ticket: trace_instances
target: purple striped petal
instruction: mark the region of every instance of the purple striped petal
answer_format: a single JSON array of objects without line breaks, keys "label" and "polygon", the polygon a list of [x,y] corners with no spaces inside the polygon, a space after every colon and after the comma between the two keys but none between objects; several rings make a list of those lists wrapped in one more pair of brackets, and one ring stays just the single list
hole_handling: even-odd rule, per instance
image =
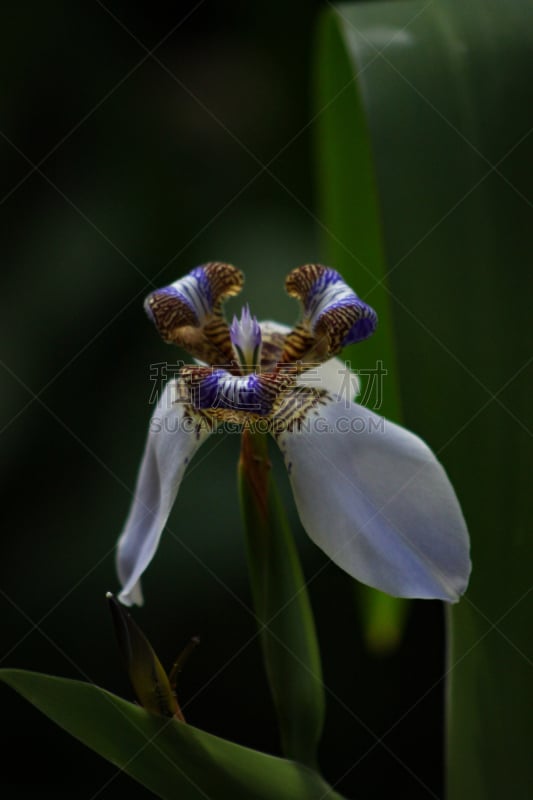
[{"label": "purple striped petal", "polygon": [[144,308],[163,339],[167,342],[179,345],[200,360],[210,363],[232,364],[235,359],[228,327],[222,316],[222,302],[224,298],[238,294],[242,287],[244,279],[242,273],[231,265],[218,262],[212,262],[193,269],[189,274],[167,286],[152,292],[146,297]]},{"label": "purple striped petal", "polygon": [[276,395],[271,383],[272,379],[267,375],[261,376],[254,373],[243,376],[235,376],[222,369],[199,368],[191,372],[192,376],[191,385],[191,401],[196,409],[205,410],[213,410],[222,409],[243,413],[243,422],[248,414],[266,416],[271,412],[273,403]]},{"label": "purple striped petal", "polygon": [[375,311],[357,296],[355,292],[347,285],[337,271],[319,264],[309,264],[292,271],[287,278],[286,287],[289,294],[300,299],[304,309],[304,322],[287,339],[287,345],[284,360],[296,360],[303,357],[309,360],[313,357],[323,360],[339,352],[344,346],[362,341],[373,333],[377,325],[377,316]]}]

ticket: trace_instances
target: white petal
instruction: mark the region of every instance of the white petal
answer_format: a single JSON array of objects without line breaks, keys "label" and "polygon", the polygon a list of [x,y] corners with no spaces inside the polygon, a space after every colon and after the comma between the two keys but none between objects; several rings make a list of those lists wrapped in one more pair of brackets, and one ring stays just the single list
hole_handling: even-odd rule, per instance
[{"label": "white petal", "polygon": [[356,404],[348,404],[338,397],[326,406],[320,406],[306,416],[299,431],[285,432],[277,438],[283,452],[302,524],[313,541],[337,564],[351,575],[364,583],[396,596],[440,599],[455,602],[466,588],[470,571],[469,540],[465,522],[453,489],[443,468],[428,447],[415,435]]},{"label": "white petal", "polygon": [[[350,368],[347,363],[338,358],[332,358],[327,361],[314,367],[303,373],[298,378],[297,385],[308,386],[319,389],[323,389],[333,394],[340,394],[344,399],[345,395],[351,402],[360,392],[360,383],[358,377]],[[264,338],[270,338],[277,334],[284,336],[291,332],[292,328],[281,323],[269,320],[260,322],[261,331]]]},{"label": "white petal", "polygon": [[360,383],[357,375],[348,367],[349,362],[345,362],[338,358],[332,358],[316,367],[309,370],[301,374],[298,379],[297,384],[325,390],[331,394],[340,395],[349,404],[359,394],[360,388]]},{"label": "white petal", "polygon": [[167,385],[151,419],[148,437],[138,477],[132,505],[122,534],[118,542],[117,561],[117,571],[123,588],[119,596],[120,601],[127,605],[143,603],[140,579],[155,553],[187,465],[191,458],[210,432],[206,425],[198,427],[199,418],[190,415],[191,409],[178,400],[178,381],[171,381]]}]

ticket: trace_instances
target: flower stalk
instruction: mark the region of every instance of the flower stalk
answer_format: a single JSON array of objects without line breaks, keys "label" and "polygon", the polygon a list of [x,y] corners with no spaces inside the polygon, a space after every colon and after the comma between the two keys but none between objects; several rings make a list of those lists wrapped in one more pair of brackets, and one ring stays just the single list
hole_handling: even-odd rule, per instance
[{"label": "flower stalk", "polygon": [[323,726],[325,705],[320,656],[312,610],[299,558],[272,475],[266,435],[248,428],[243,431],[238,474],[253,603],[258,624],[265,667],[278,718],[283,753],[287,757],[316,769],[316,753]]}]

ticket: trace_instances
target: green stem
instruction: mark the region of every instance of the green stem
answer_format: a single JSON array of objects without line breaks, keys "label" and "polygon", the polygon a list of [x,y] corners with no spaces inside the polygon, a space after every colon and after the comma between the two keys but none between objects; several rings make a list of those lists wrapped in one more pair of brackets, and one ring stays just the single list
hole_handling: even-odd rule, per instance
[{"label": "green stem", "polygon": [[322,731],[324,715],[324,696],[320,657],[312,611],[297,551],[271,473],[266,435],[247,430],[243,432],[239,474],[239,480],[253,602],[259,627],[265,667],[278,717],[283,752],[288,757],[315,768],[317,746]]}]

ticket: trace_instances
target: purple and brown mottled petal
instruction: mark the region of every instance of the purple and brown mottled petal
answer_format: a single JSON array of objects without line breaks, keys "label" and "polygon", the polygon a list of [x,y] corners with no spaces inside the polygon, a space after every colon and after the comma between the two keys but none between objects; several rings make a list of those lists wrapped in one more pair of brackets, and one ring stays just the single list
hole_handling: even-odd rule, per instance
[{"label": "purple and brown mottled petal", "polygon": [[231,342],[228,326],[222,315],[222,305],[224,298],[240,293],[244,280],[243,274],[232,265],[219,262],[211,262],[194,269],[187,275],[170,285],[157,290],[149,294],[145,301],[145,308],[165,342],[178,345],[200,360],[210,363],[226,364],[230,369],[235,370],[235,356]]},{"label": "purple and brown mottled petal", "polygon": [[305,319],[287,336],[281,362],[296,361],[308,362],[323,361],[335,355],[345,346],[367,338],[375,329],[377,322],[377,316],[373,309],[359,298],[334,269],[318,264],[308,264],[291,271],[286,280],[286,289],[288,294],[301,300]]}]

